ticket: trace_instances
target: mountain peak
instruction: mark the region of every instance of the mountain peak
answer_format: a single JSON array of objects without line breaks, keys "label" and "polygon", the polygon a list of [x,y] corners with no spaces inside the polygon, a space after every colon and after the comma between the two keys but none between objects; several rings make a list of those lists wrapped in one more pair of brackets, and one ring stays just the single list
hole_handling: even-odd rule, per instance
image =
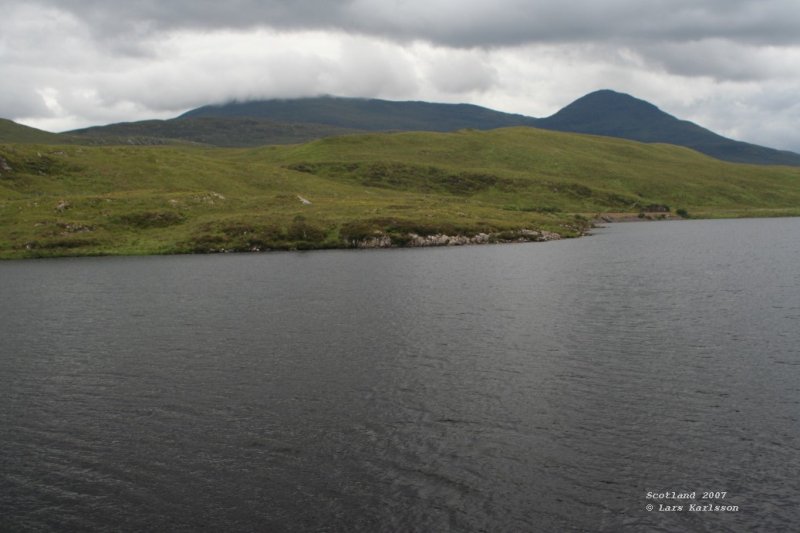
[{"label": "mountain peak", "polygon": [[648,143],[658,142],[684,146],[726,161],[762,164],[800,165],[800,155],[791,152],[776,150],[725,138],[689,121],[681,120],[667,113],[650,103],[627,94],[607,89],[603,89],[588,94],[576,100],[551,116],[537,121],[537,127],[553,130],[616,137]]},{"label": "mountain peak", "polygon": [[601,89],[589,93],[578,99],[574,103],[591,101],[622,102],[626,102],[630,104],[643,104],[649,107],[655,108],[655,106],[645,101],[626,93],[615,91],[611,89]]},{"label": "mountain peak", "polygon": [[[545,128],[613,136],[623,132],[625,128],[621,125],[619,121],[630,123],[634,121],[638,122],[651,121],[677,120],[650,103],[627,94],[618,92],[608,89],[603,89],[588,94],[574,101],[553,115],[540,120],[538,126]],[[618,130],[616,134],[609,132],[609,126],[616,123],[613,127]]]}]

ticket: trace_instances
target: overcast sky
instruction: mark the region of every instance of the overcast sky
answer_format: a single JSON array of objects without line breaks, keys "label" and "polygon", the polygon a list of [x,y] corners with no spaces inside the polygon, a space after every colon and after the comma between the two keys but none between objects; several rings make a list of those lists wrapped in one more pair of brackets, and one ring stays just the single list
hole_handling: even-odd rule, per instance
[{"label": "overcast sky", "polygon": [[592,90],[609,88],[645,99],[667,112],[736,139],[800,152],[800,2],[793,0],[347,0],[0,0],[0,116],[51,131],[115,122],[172,117],[195,106],[237,99],[307,96],[325,94],[405,100],[470,103],[543,118]]}]

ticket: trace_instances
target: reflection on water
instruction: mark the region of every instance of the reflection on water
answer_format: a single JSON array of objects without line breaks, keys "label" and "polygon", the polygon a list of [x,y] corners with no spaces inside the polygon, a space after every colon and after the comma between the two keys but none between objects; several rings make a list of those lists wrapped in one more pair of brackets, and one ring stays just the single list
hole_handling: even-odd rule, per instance
[{"label": "reflection on water", "polygon": [[[0,530],[451,531],[787,530],[800,521],[795,499],[798,493],[800,373],[800,219],[679,222],[615,225],[584,239],[539,244],[432,249],[0,262],[0,388]],[[647,503],[676,503],[645,498],[647,492],[680,492],[700,492],[728,491],[723,503],[739,507],[739,512],[647,512]]]}]

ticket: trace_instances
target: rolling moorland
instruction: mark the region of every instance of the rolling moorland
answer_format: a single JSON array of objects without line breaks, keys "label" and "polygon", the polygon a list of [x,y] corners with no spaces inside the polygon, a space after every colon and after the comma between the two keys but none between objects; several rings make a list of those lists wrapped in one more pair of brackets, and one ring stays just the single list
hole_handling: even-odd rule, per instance
[{"label": "rolling moorland", "polygon": [[372,133],[329,137],[304,144],[225,148],[172,142],[160,145],[88,145],[68,136],[70,144],[50,144],[53,135],[5,122],[0,127],[0,258],[94,255],[151,254],[390,246],[415,246],[450,243],[535,241],[583,235],[595,218],[609,212],[649,218],[683,216],[716,217],[800,215],[800,167],[738,164],[720,161],[684,147],[522,127],[504,128],[486,131]]}]

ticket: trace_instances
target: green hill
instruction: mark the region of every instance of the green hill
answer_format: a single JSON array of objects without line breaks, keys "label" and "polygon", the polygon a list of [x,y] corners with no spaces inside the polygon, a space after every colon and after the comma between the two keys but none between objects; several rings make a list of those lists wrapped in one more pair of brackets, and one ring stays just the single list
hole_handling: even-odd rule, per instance
[{"label": "green hill", "polygon": [[448,133],[367,134],[329,138],[302,145],[234,149],[183,145],[161,146],[56,146],[25,144],[0,144],[0,258],[103,254],[143,254],[388,245],[408,245],[442,241],[441,233],[454,238],[490,241],[537,240],[581,235],[590,218],[600,213],[623,212],[660,218],[665,207],[699,216],[800,215],[800,168],[723,163],[685,148],[526,128]]},{"label": "green hill", "polygon": [[0,143],[28,143],[51,144],[63,144],[71,141],[68,137],[60,134],[52,133],[19,124],[7,119],[0,118]]}]

